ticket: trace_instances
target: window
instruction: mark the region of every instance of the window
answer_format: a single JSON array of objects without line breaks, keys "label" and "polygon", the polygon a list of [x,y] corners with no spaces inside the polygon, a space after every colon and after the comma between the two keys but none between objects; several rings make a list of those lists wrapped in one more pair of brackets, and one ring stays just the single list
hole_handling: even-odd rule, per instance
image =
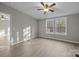
[{"label": "window", "polygon": [[47,20],[47,29],[46,29],[48,33],[53,33],[54,31],[54,20]]},{"label": "window", "polygon": [[66,17],[60,17],[62,18],[58,18],[47,20],[46,21],[46,30],[47,28],[46,32],[48,33],[59,34],[66,35],[67,33],[67,28]]}]

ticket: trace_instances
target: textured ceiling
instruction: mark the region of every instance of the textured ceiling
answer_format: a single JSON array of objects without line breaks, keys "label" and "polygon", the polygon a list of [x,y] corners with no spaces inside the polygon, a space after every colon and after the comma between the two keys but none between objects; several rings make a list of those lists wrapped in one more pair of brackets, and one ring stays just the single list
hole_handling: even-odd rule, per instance
[{"label": "textured ceiling", "polygon": [[[49,12],[45,15],[44,16],[43,11],[38,11],[37,9],[42,7],[40,3],[41,2],[3,2],[3,4],[10,6],[13,8],[17,9],[18,10],[31,16],[37,19],[42,19],[54,17],[59,17],[60,16],[74,14],[79,13],[79,3],[77,2],[55,2],[56,4],[57,5],[52,8],[56,11],[52,13],[50,12]],[[51,4],[54,2],[46,2],[45,3]]]}]

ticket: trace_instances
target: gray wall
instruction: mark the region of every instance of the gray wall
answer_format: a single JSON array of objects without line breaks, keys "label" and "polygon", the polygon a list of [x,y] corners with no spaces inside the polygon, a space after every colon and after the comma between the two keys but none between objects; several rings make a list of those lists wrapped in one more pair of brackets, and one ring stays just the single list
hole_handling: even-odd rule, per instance
[{"label": "gray wall", "polygon": [[54,39],[60,40],[67,41],[79,42],[79,14],[76,14],[67,16],[66,15],[67,19],[67,35],[65,36],[66,35],[61,35],[51,34],[47,34],[46,31],[46,21],[44,20],[38,21],[39,25],[39,37],[49,38]]},{"label": "gray wall", "polygon": [[7,13],[11,15],[10,24],[11,31],[10,29],[11,33],[11,39],[13,39],[13,43],[17,43],[17,32],[19,32],[19,41],[22,41],[23,39],[23,29],[29,26],[31,26],[31,38],[33,38],[37,37],[37,21],[33,18],[29,16],[28,15],[16,10],[17,9],[14,9],[8,6],[6,6],[2,4],[0,4],[0,12]]},{"label": "gray wall", "polygon": [[2,30],[8,28],[8,21],[4,21],[0,20],[0,30]]},{"label": "gray wall", "polygon": [[28,16],[28,15],[16,10],[16,9],[11,8],[2,4],[0,4],[0,12],[7,13],[11,15],[11,20],[10,18],[11,22],[10,20],[11,34],[11,40],[13,37],[13,43],[17,43],[17,32],[19,32],[19,40],[22,41],[23,39],[23,29],[29,26],[31,26],[31,31],[32,29],[31,33],[32,31],[31,36],[31,38],[34,38],[38,36],[41,37],[50,38],[54,39],[53,38],[65,40],[71,40],[69,41],[79,42],[79,14],[78,14],[67,16],[67,28],[68,26],[67,31],[67,36],[61,35],[46,34],[46,26],[45,22],[46,24],[45,20],[36,21],[35,19],[30,16]]}]

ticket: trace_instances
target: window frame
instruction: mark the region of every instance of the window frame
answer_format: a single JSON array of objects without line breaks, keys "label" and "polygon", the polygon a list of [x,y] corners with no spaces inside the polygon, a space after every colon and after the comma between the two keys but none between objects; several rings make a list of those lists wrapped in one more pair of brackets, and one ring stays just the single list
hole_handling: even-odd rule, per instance
[{"label": "window frame", "polygon": [[[53,32],[47,32],[47,22],[49,21],[54,21],[54,19],[49,19],[47,20],[46,21],[46,33],[50,34],[54,34],[55,30],[54,32],[54,28],[53,28]],[[53,27],[54,27],[55,24],[53,24]],[[53,22],[53,23],[54,23],[55,22]]]},{"label": "window frame", "polygon": [[[67,35],[67,17],[60,17],[61,18],[56,18],[52,19],[54,18],[50,19],[46,19],[46,33],[48,34],[52,34],[63,35]],[[56,20],[60,19],[61,20],[63,18],[65,21],[65,32],[64,33],[60,33],[56,31]],[[55,21],[52,23],[54,23],[53,27],[55,28],[53,28],[54,32],[47,32],[47,22],[50,21]]]}]

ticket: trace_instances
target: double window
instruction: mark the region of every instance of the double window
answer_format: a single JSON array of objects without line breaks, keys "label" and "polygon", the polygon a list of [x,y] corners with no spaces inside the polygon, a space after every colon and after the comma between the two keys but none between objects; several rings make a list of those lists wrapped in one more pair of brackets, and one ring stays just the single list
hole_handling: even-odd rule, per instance
[{"label": "double window", "polygon": [[46,33],[53,34],[59,34],[66,35],[67,33],[67,22],[66,17],[60,17],[62,18],[58,18],[50,19],[46,20]]}]

